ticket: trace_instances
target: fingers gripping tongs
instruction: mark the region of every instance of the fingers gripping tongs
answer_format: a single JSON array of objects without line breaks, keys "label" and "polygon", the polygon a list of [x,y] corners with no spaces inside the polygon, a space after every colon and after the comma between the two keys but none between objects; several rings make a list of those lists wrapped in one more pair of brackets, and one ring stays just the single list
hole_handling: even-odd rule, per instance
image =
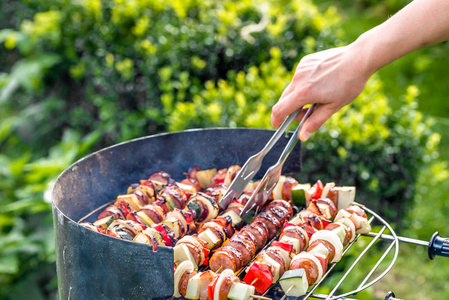
[{"label": "fingers gripping tongs", "polygon": [[[283,165],[289,155],[298,141],[297,136],[305,120],[311,115],[315,108],[316,104],[312,104],[309,108],[295,131],[290,138],[279,159],[274,165],[269,168],[257,186],[250,198],[244,206],[240,215],[244,220],[251,220],[254,215],[263,207],[280,178]],[[219,202],[219,206],[224,210],[234,199],[238,199],[246,186],[260,169],[262,161],[265,156],[272,148],[283,134],[301,110],[301,107],[287,117],[262,150],[248,159],[230,185]]]}]

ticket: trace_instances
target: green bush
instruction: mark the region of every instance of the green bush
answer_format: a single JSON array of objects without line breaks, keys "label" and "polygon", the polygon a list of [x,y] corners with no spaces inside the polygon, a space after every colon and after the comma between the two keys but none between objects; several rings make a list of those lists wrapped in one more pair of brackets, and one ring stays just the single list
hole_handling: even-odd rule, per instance
[{"label": "green bush", "polygon": [[[11,298],[20,291],[20,298],[51,298],[54,290],[53,272],[41,273],[42,268],[54,270],[54,247],[49,213],[50,206],[43,196],[59,173],[73,161],[94,149],[144,135],[196,127],[223,126],[241,126],[270,128],[270,109],[292,77],[295,64],[305,54],[342,44],[343,35],[337,11],[333,6],[321,12],[311,0],[291,1],[242,1],[124,0],[60,1],[25,0],[1,2],[5,12],[18,10],[11,22],[1,20],[0,54],[8,60],[0,68],[0,199],[0,298]],[[304,145],[304,168],[299,181],[333,180],[340,184],[357,185],[359,199],[393,219],[398,219],[413,197],[418,168],[435,158],[438,138],[416,110],[416,88],[410,87],[403,100],[402,109],[394,110],[389,107],[379,79],[375,77],[370,81],[366,90],[353,105],[344,109]],[[31,297],[25,293],[37,293],[41,296]]]},{"label": "green bush", "polygon": [[[31,20],[23,20],[19,30],[3,30],[0,39],[6,48],[19,50],[23,57],[0,82],[2,89],[0,100],[6,101],[18,93],[23,95],[24,105],[52,96],[60,101],[55,109],[66,114],[63,118],[56,119],[51,123],[54,141],[61,135],[61,128],[68,125],[80,132],[87,133],[94,128],[102,132],[105,145],[139,136],[144,132],[150,134],[166,129],[166,119],[171,117],[170,103],[179,100],[192,102],[206,81],[216,82],[226,77],[229,71],[247,71],[252,66],[258,66],[270,58],[270,49],[274,46],[281,48],[282,62],[289,70],[305,52],[309,52],[338,43],[341,32],[336,25],[339,19],[335,9],[329,9],[321,14],[311,1],[281,1],[260,5],[256,2],[225,1],[218,3],[214,1],[83,1],[79,2],[31,1],[37,6],[48,10],[36,13]],[[163,92],[167,89],[174,89],[176,99]]]}]

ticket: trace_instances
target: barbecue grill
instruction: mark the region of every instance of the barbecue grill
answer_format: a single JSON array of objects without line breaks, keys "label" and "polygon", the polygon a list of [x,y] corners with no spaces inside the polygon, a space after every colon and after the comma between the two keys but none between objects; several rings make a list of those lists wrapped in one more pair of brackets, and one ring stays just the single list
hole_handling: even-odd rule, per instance
[{"label": "barbecue grill", "polygon": [[[224,168],[234,164],[243,164],[249,156],[259,151],[273,134],[272,130],[215,128],[190,130],[175,133],[154,135],[119,144],[94,153],[76,162],[61,174],[54,186],[52,195],[54,224],[56,236],[56,253],[59,295],[59,299],[137,299],[168,298],[173,295],[173,249],[168,247],[159,247],[155,253],[150,246],[117,239],[97,233],[77,224],[79,220],[95,209],[107,203],[126,190],[130,183],[136,182],[154,172],[163,170],[171,174],[176,178],[194,164],[204,168]],[[345,254],[358,239],[372,239],[342,276],[331,292],[325,295],[314,292],[319,284],[313,287],[303,299],[354,299],[346,297],[354,295],[379,281],[393,266],[399,252],[399,241],[426,246],[429,250],[429,258],[433,259],[437,255],[449,256],[449,239],[442,239],[436,232],[430,242],[398,237],[389,224],[368,207],[363,207],[368,214],[373,225],[380,225],[379,230],[357,238],[344,250]],[[388,244],[384,253],[372,269],[366,271],[366,277],[351,291],[340,292],[339,287],[358,263],[379,239]],[[301,150],[298,145],[292,152],[284,165],[283,172],[297,178],[301,168]],[[255,178],[260,178],[264,171],[275,162],[289,140],[285,137],[281,139],[265,157],[260,171]],[[285,295],[276,285],[267,291],[265,296],[275,299],[280,299]],[[387,257],[388,265],[383,271],[376,270]],[[395,300],[395,295],[391,291],[384,299]],[[324,280],[336,265],[330,265]],[[95,215],[91,215],[86,221],[95,221]]]}]

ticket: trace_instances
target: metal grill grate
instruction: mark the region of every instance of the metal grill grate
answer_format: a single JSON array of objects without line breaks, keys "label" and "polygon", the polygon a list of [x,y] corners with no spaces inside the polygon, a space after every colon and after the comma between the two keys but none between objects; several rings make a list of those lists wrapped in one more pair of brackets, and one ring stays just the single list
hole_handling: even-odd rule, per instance
[{"label": "metal grill grate", "polygon": [[[398,257],[399,247],[399,239],[398,237],[390,225],[380,216],[368,208],[357,203],[352,203],[363,208],[366,212],[372,216],[369,220],[369,224],[373,224],[375,220],[382,226],[378,232],[372,232],[362,235],[373,239],[361,252],[349,268],[345,272],[337,284],[333,288],[329,294],[321,294],[315,293],[315,291],[333,270],[337,263],[332,263],[320,281],[304,296],[299,298],[300,299],[305,300],[310,298],[332,300],[343,299],[352,300],[345,297],[354,295],[371,286],[380,280],[390,271]],[[383,254],[373,267],[373,268],[367,270],[367,274],[356,289],[337,295],[335,295],[341,285],[351,272],[371,248],[379,239],[382,239],[390,242]],[[385,269],[382,273],[378,275],[373,279],[369,281],[381,263],[382,263],[393,248],[394,246],[394,254],[389,265]],[[264,296],[268,296],[274,299],[284,298],[285,297],[282,291],[275,286],[264,294]],[[359,234],[352,242],[347,245],[343,252],[343,256],[347,253],[352,246],[356,243],[361,235]],[[388,229],[390,233],[389,235],[383,233]],[[296,299],[293,297],[287,297],[287,299]]]}]

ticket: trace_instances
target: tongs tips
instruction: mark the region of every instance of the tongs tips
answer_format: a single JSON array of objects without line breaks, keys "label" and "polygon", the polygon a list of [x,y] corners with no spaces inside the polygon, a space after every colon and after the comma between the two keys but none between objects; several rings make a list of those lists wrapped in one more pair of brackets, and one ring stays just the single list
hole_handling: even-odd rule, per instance
[{"label": "tongs tips", "polygon": [[[287,145],[284,149],[277,163],[270,167],[265,174],[254,191],[250,198],[244,206],[240,215],[244,219],[251,219],[253,215],[251,212],[257,211],[265,204],[280,178],[283,165],[289,155],[298,141],[297,136],[305,120],[311,115],[315,108],[316,104],[312,104],[308,110],[290,139]],[[238,174],[232,182],[222,198],[219,202],[219,206],[224,210],[234,199],[239,198],[245,188],[259,170],[261,166],[264,156],[270,151],[302,109],[301,107],[286,118],[280,127],[273,135],[263,149],[258,153],[250,157],[246,162]]]}]

